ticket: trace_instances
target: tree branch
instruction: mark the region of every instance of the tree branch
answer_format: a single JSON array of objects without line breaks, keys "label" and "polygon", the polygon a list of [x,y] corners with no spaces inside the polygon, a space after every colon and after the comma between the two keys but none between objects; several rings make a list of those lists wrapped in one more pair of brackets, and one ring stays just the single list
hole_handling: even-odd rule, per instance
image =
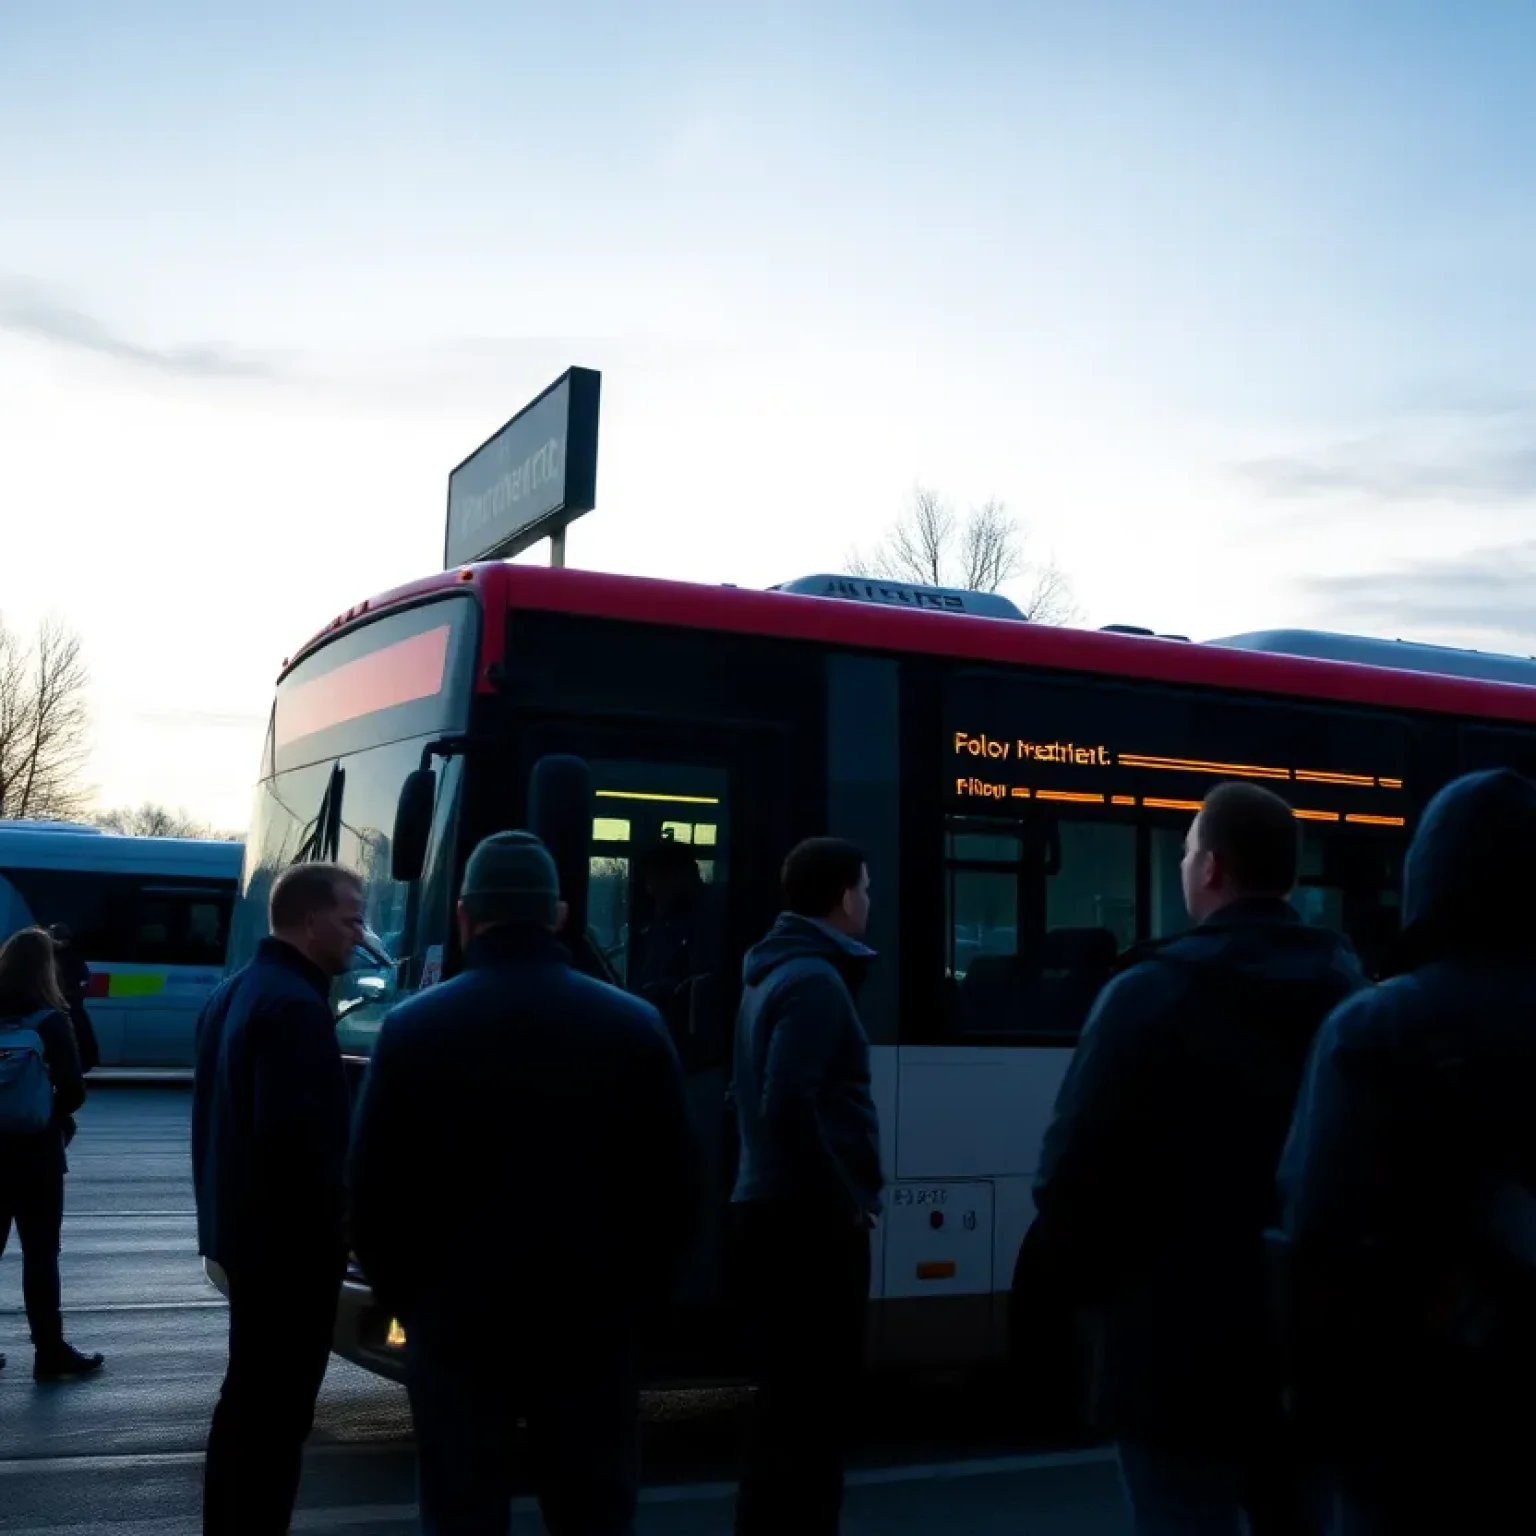
[{"label": "tree branch", "polygon": [[85,695],[88,680],[78,636],[56,619],[43,623],[30,649],[23,647],[11,632],[0,625],[0,814],[16,818],[71,818],[83,812],[86,798],[84,786],[88,720]]},{"label": "tree branch", "polygon": [[962,521],[936,491],[918,485],[907,510],[870,556],[850,550],[846,566],[852,574],[887,580],[993,593],[1014,582],[1028,582],[1028,591],[1018,604],[1025,617],[1037,623],[1067,624],[1079,617],[1068,578],[1053,562],[1031,563],[1025,556],[1026,534],[1018,520],[1009,515],[1003,502],[994,498],[972,508]]}]

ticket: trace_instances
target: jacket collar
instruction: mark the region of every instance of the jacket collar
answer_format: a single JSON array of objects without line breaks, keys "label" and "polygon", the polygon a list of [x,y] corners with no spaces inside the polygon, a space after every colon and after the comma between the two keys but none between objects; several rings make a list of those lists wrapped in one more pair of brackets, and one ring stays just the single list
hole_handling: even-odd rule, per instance
[{"label": "jacket collar", "polygon": [[570,966],[570,956],[565,947],[553,933],[533,927],[521,925],[507,925],[486,930],[474,937],[465,951],[464,970],[480,969],[513,962],[529,962]]},{"label": "jacket collar", "polygon": [[267,937],[260,942],[257,952],[258,958],[278,965],[288,970],[306,982],[325,1000],[329,1001],[332,979],[323,971],[287,941],[274,937]]},{"label": "jacket collar", "polygon": [[1287,899],[1276,897],[1251,897],[1233,901],[1213,914],[1198,926],[1203,929],[1258,925],[1286,926],[1300,924],[1300,915]]}]

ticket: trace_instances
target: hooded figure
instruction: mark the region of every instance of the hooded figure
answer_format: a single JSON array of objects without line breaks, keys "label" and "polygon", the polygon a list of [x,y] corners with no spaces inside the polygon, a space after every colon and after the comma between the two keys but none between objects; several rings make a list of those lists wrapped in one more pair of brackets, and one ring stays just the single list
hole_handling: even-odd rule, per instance
[{"label": "hooded figure", "polygon": [[1507,769],[1467,775],[1444,788],[1427,807],[1405,862],[1402,936],[1390,980],[1339,1008],[1321,1032],[1282,1163],[1280,1183],[1298,1316],[1298,1403],[1301,1421],[1365,1512],[1359,1529],[1526,1529],[1536,1526],[1536,1501],[1506,1446],[1535,1432],[1530,1272],[1508,1259],[1495,1232],[1504,1211],[1536,1231],[1529,1190],[1536,1189],[1536,829],[1536,784]]},{"label": "hooded figure", "polygon": [[732,1199],[739,1216],[740,1256],[756,1387],[735,1522],[736,1536],[812,1535],[839,1530],[846,1439],[864,1347],[871,1276],[870,1235],[881,1210],[882,1173],[879,1119],[871,1088],[870,1046],[854,997],[874,954],[863,942],[870,910],[869,871],[862,851],[841,839],[826,837],[802,841],[786,857],[781,877],[786,909],[766,936],[745,956],[734,1053],[733,1097],[738,1116],[740,1164]]}]

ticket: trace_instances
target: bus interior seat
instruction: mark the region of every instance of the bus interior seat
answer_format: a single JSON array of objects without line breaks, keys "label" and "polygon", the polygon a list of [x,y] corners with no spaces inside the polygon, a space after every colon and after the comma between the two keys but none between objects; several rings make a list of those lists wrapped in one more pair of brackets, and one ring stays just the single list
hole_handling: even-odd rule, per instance
[{"label": "bus interior seat", "polygon": [[1116,936],[1106,928],[1073,928],[1046,931],[1033,957],[1018,954],[977,956],[970,964],[956,994],[957,1022],[963,1034],[997,1034],[1024,1030],[1075,1035],[1099,991],[1112,974],[1118,954]]}]

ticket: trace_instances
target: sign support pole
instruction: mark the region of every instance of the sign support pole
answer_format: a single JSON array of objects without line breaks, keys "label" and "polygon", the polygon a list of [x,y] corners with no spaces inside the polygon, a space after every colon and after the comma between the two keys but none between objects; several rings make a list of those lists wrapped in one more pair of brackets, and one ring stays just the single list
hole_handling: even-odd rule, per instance
[{"label": "sign support pole", "polygon": [[564,568],[566,564],[566,530],[563,526],[551,535],[550,552],[550,568]]}]

